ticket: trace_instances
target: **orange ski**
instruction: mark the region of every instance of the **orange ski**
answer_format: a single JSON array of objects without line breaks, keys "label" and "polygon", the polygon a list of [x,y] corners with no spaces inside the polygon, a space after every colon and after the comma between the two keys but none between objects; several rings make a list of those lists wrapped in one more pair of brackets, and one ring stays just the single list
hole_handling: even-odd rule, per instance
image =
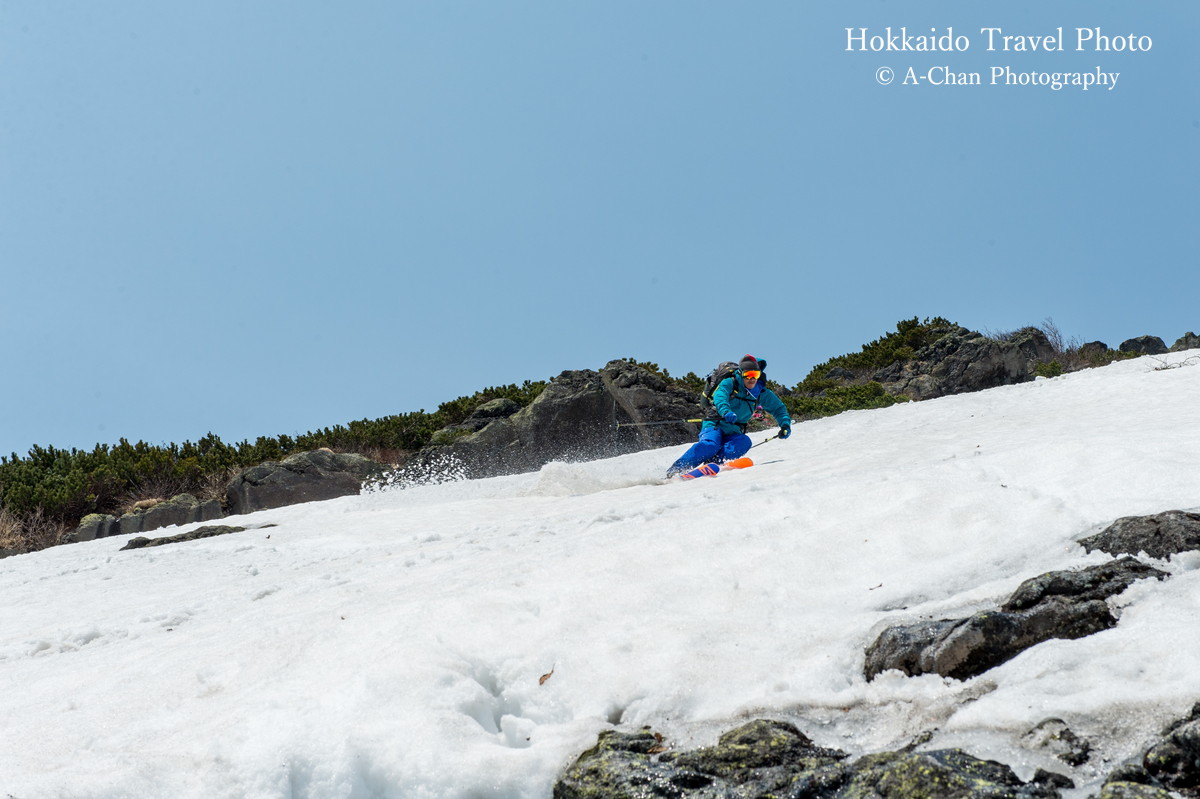
[{"label": "orange ski", "polygon": [[753,461],[748,457],[742,457],[723,463],[718,464],[714,463],[704,464],[699,467],[683,473],[678,476],[682,479],[689,480],[707,476],[716,476],[720,471],[730,469],[740,469],[749,467],[754,465]]}]

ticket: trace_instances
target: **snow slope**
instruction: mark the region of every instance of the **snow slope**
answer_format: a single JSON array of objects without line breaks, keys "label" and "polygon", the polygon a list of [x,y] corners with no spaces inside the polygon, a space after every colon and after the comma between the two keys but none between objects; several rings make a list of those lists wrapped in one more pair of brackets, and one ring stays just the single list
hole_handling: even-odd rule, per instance
[{"label": "snow slope", "polygon": [[[587,464],[552,464],[533,474],[393,490],[230,518],[255,530],[193,542],[119,553],[120,537],[0,560],[0,794],[16,797],[548,797],[558,772],[608,727],[651,725],[678,748],[712,743],[721,731],[759,714],[791,720],[815,740],[856,754],[904,745],[923,730],[937,730],[928,747],[955,745],[1010,764],[1024,779],[1039,765],[1072,776],[1085,797],[1109,769],[1200,698],[1200,552],[1157,563],[1172,579],[1139,583],[1113,601],[1123,610],[1118,628],[1075,641],[1050,641],[969,682],[885,674],[869,684],[862,679],[863,650],[886,624],[957,615],[996,604],[1028,576],[1101,562],[1074,542],[1121,516],[1200,507],[1199,351],[1129,361],[1049,380],[803,423],[789,441],[771,441],[752,451],[757,467],[691,482],[657,482],[682,446]],[[1075,770],[1022,742],[1025,733],[1046,717],[1061,717],[1096,747],[1091,762]]]}]

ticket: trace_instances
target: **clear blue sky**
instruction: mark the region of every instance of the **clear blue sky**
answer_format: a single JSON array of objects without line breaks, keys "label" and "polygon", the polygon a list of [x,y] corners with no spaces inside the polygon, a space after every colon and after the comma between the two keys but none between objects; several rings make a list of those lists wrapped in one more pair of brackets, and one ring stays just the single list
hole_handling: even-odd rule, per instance
[{"label": "clear blue sky", "polygon": [[[215,433],[230,442],[421,409],[489,385],[537,379],[631,355],[685,374],[748,351],[770,360],[772,378],[791,385],[819,363],[887,333],[903,317],[941,315],[978,330],[1003,331],[1052,318],[1066,336],[1112,344],[1148,332],[1171,342],[1199,326],[1197,250],[1200,206],[1200,5],[1192,0],[1095,0],[755,2],[306,2],[0,2],[0,453],[24,453],[33,444],[86,448],[123,437],[163,444]],[[967,52],[846,52],[846,27],[882,35],[886,27],[968,36]],[[991,66],[1022,72],[1120,72],[1114,90],[990,85]],[[1063,52],[987,52],[983,26],[1021,35],[1053,35],[1064,28]],[[1075,28],[1099,28],[1105,36],[1150,36],[1149,52],[1075,52]],[[980,86],[902,85],[908,67],[982,73]],[[897,74],[891,86],[875,80],[884,65]]]}]

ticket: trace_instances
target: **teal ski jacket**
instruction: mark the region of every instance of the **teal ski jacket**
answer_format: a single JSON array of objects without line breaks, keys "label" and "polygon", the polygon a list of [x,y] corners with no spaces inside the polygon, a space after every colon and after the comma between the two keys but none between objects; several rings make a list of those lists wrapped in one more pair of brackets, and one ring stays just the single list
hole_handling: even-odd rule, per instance
[{"label": "teal ski jacket", "polygon": [[[757,381],[753,389],[746,389],[739,372],[721,381],[713,393],[713,409],[717,418],[704,420],[702,430],[718,427],[724,435],[737,435],[743,433],[755,410],[759,405],[774,418],[780,426],[791,425],[790,416],[785,406],[775,393],[766,387],[763,380]],[[737,422],[733,424],[724,421],[724,415],[731,411],[737,416]]]}]

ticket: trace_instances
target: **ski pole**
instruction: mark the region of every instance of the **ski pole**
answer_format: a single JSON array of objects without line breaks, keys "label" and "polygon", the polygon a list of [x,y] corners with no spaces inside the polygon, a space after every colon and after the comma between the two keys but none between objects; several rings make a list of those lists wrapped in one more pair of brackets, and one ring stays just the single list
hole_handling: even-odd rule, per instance
[{"label": "ski pole", "polygon": [[754,444],[750,447],[751,449],[766,443],[776,438],[780,438],[780,433],[776,433],[775,435],[763,440],[757,444]]},{"label": "ski pole", "polygon": [[618,429],[623,426],[651,426],[675,424],[686,423],[700,423],[704,419],[686,419],[682,420],[673,420],[646,422],[629,422],[623,423],[619,422],[615,425]]}]

